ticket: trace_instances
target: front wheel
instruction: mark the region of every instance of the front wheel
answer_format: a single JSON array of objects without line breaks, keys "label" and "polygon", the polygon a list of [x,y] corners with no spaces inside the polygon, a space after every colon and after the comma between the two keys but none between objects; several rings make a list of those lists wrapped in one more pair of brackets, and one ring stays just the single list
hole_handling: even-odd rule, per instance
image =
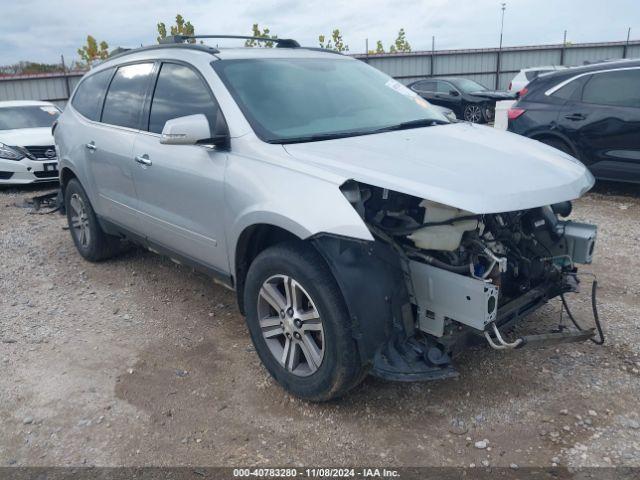
[{"label": "front wheel", "polygon": [[258,355],[269,373],[289,392],[304,399],[315,401],[324,401],[343,395],[363,378],[364,368],[361,364],[344,300],[332,275],[321,256],[311,247],[301,242],[293,242],[274,246],[262,252],[251,265],[246,280],[244,295],[248,328]]}]

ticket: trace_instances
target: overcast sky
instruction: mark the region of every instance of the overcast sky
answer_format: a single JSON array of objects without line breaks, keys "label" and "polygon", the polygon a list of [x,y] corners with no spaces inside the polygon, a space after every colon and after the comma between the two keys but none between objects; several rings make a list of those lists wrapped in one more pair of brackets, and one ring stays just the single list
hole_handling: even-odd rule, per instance
[{"label": "overcast sky", "polygon": [[[249,34],[253,22],[269,27],[274,34],[297,39],[303,45],[317,46],[318,33],[330,34],[331,29],[339,27],[352,53],[364,52],[367,37],[371,49],[377,39],[382,40],[386,49],[403,26],[413,50],[430,49],[432,35],[436,36],[436,49],[497,47],[499,39],[501,1],[493,0],[260,0],[196,0],[182,1],[154,0],[0,0],[0,65],[25,60],[44,62],[57,62],[61,53],[69,60],[77,57],[76,51],[89,33],[113,47],[155,43],[157,21],[172,23],[176,13],[180,13],[194,24],[197,33]],[[640,39],[640,0],[507,0],[504,28],[504,46],[561,42],[564,29],[568,30],[568,40],[574,42],[619,41],[625,39],[628,27],[632,28],[631,39]]]}]

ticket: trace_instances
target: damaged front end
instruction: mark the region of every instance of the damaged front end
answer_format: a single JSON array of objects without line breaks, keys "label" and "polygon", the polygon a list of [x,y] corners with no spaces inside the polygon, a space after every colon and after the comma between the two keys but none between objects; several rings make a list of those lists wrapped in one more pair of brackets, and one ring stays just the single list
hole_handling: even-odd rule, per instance
[{"label": "damaged front end", "polygon": [[349,180],[340,189],[364,221],[374,237],[374,242],[358,241],[325,235],[315,236],[313,241],[332,269],[343,293],[354,325],[362,361],[371,364],[373,374],[386,379],[406,381],[438,379],[456,375],[450,360],[474,343],[483,342],[498,350],[519,348],[527,344],[549,344],[582,341],[594,338],[594,329],[563,330],[528,336],[509,341],[502,332],[553,298],[578,289],[577,264],[591,264],[597,233],[596,226],[564,220],[572,212],[570,202],[517,211],[485,214],[476,214],[405,194]]}]

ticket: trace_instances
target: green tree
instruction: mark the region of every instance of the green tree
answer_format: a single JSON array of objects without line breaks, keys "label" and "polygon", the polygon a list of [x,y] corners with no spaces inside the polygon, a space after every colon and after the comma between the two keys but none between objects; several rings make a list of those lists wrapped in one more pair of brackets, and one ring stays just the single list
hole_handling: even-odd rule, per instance
[{"label": "green tree", "polygon": [[[176,16],[176,24],[171,26],[170,27],[170,36],[179,35],[186,35],[191,36],[195,34],[194,27],[190,21],[186,21],[182,15],[178,14]],[[162,21],[157,24],[158,37],[157,38],[158,43],[163,39],[167,37],[167,30],[166,26]],[[195,39],[189,39],[188,42],[191,43],[195,43]]]},{"label": "green tree", "polygon": [[384,47],[382,43],[382,41],[378,40],[376,43],[376,45],[375,50],[369,50],[368,53],[370,55],[382,54],[385,53]]},{"label": "green tree", "polygon": [[398,35],[393,45],[391,45],[389,50],[391,53],[402,52],[411,52],[411,47],[409,43],[406,39],[406,35],[404,29],[402,28],[398,31]]},{"label": "green tree", "polygon": [[[277,35],[270,35],[270,29],[265,27],[261,32],[258,23],[254,23],[252,27],[252,36],[262,38],[278,39]],[[256,47],[273,48],[275,44],[270,41],[260,41],[251,39],[245,41],[245,47]]]},{"label": "green tree", "polygon": [[97,40],[90,35],[87,35],[87,44],[77,50],[78,53],[82,61],[83,61],[90,67],[92,63],[97,60],[103,60],[107,58],[109,54],[108,49],[109,47],[107,42],[103,41],[98,44]]},{"label": "green tree", "polygon": [[331,39],[327,40],[325,35],[319,35],[318,39],[319,41],[320,48],[338,51],[339,52],[345,52],[349,51],[348,45],[344,43],[342,36],[339,29],[333,29]]}]

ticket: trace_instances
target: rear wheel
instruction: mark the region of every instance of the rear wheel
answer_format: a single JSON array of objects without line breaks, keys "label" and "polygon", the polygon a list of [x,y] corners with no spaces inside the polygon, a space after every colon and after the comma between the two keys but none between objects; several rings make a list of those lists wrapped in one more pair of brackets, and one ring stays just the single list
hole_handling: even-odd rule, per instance
[{"label": "rear wheel", "polygon": [[250,266],[246,281],[244,296],[248,327],[257,353],[269,373],[289,392],[304,399],[315,401],[324,401],[343,395],[363,378],[364,368],[360,362],[346,307],[336,282],[324,261],[313,248],[301,242],[294,242],[274,246],[261,253]]},{"label": "rear wheel", "polygon": [[481,123],[484,117],[481,104],[469,104],[464,107],[463,116],[466,121],[473,123]]},{"label": "rear wheel", "polygon": [[65,187],[65,208],[70,232],[75,245],[81,256],[87,260],[95,262],[109,258],[120,252],[121,248],[120,238],[108,235],[102,230],[86,193],[77,179],[72,179]]}]

